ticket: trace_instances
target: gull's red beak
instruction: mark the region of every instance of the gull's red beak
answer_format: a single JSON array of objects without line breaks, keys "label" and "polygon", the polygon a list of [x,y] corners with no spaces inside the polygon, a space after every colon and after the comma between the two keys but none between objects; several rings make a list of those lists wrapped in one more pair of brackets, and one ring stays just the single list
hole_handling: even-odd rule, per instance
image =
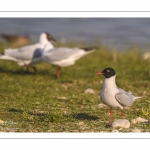
[{"label": "gull's red beak", "polygon": [[95,76],[99,76],[104,74],[105,73],[99,72],[95,74],[97,75]]}]

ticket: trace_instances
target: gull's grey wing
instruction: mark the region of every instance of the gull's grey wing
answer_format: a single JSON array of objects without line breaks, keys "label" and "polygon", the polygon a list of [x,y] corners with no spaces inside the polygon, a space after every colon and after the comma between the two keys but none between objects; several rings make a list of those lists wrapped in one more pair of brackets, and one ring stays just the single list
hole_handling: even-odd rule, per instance
[{"label": "gull's grey wing", "polygon": [[29,45],[22,47],[18,48],[18,51],[21,52],[32,51],[32,53],[35,49],[39,48],[43,48],[43,46],[41,44],[37,43],[35,44]]},{"label": "gull's grey wing", "polygon": [[51,61],[59,61],[67,58],[77,54],[79,53],[83,54],[84,50],[75,48],[74,49],[70,48],[54,48],[46,52],[45,56],[46,58],[47,59]]},{"label": "gull's grey wing", "polygon": [[131,92],[127,92],[120,88],[118,88],[120,94],[121,93],[127,93],[132,95],[132,93]]},{"label": "gull's grey wing", "polygon": [[38,48],[33,51],[28,50],[24,51],[26,50],[22,51],[15,51],[10,53],[9,56],[10,56],[19,60],[32,60],[33,59],[41,56],[41,50],[42,49]]},{"label": "gull's grey wing", "polygon": [[41,55],[41,51],[43,47],[41,44],[37,43],[35,44],[34,44],[18,48],[19,49],[12,49],[10,48],[5,50],[4,53],[6,55],[19,60],[31,60],[35,58],[36,57],[42,56]]},{"label": "gull's grey wing", "polygon": [[121,105],[126,106],[131,106],[134,101],[134,96],[132,95],[130,94],[132,93],[126,92],[125,91],[121,93],[116,93],[115,96],[116,99]]}]

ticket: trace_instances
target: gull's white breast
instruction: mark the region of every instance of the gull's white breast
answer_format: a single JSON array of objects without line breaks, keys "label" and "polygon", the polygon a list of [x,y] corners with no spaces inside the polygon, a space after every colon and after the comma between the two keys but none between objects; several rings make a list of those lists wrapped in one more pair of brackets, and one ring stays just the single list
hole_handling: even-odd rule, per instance
[{"label": "gull's white breast", "polygon": [[102,99],[102,102],[110,107],[114,108],[118,108],[123,109],[123,108],[118,102],[115,97],[115,94],[118,93],[119,93],[118,87],[116,86],[115,81],[115,76],[112,77],[104,80],[102,91],[100,94],[100,98]]}]

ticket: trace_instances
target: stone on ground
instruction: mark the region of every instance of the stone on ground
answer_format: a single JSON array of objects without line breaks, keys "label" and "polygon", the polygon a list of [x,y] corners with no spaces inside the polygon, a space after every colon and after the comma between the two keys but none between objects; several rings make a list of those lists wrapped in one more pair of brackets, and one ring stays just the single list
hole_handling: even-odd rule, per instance
[{"label": "stone on ground", "polygon": [[112,130],[112,132],[120,132],[117,130]]},{"label": "stone on ground", "polygon": [[107,105],[103,104],[98,104],[98,108],[102,108],[109,107]]},{"label": "stone on ground", "polygon": [[112,124],[112,128],[116,128],[118,127],[121,128],[119,127],[124,128],[129,128],[130,126],[130,122],[126,119],[121,119],[114,121]]},{"label": "stone on ground", "polygon": [[132,125],[133,124],[145,122],[149,122],[147,121],[149,120],[139,117],[136,118],[131,120]]},{"label": "stone on ground", "polygon": [[94,94],[94,90],[90,88],[86,89],[85,89],[84,93],[89,94]]},{"label": "stone on ground", "polygon": [[132,129],[131,128],[131,132],[137,133],[138,132],[142,132],[140,129],[136,128]]}]

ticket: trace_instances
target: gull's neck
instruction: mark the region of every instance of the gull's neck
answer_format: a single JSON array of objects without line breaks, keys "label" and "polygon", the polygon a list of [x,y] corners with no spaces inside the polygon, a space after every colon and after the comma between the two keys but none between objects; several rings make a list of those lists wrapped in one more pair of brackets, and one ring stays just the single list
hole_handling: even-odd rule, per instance
[{"label": "gull's neck", "polygon": [[42,57],[44,57],[48,51],[49,51],[55,47],[50,43],[48,44],[46,44],[42,52]]},{"label": "gull's neck", "polygon": [[113,76],[109,78],[105,78],[104,82],[103,86],[104,84],[104,87],[109,88],[116,88],[117,87],[116,84],[115,80],[116,76],[117,75]]},{"label": "gull's neck", "polygon": [[50,50],[51,49],[55,47],[51,44],[51,41],[50,43],[45,45],[44,50],[45,52]]},{"label": "gull's neck", "polygon": [[39,43],[43,44],[43,45],[51,43],[50,40],[49,42],[45,33],[42,33],[39,38]]}]

